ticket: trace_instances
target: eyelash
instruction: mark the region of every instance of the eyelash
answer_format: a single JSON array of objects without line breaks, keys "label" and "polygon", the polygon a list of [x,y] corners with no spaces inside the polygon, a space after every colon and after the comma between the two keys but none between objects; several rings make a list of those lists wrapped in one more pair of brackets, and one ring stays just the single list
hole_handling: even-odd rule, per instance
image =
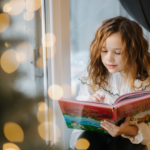
[{"label": "eyelash", "polygon": [[[118,53],[114,52],[118,55],[120,55],[120,53]],[[105,53],[106,52],[108,51],[101,51]]]}]

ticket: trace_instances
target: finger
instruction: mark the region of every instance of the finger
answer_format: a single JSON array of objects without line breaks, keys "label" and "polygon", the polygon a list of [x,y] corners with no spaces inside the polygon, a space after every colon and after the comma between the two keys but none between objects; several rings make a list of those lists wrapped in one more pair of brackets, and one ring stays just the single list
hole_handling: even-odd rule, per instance
[{"label": "finger", "polygon": [[110,122],[106,120],[105,120],[101,123],[103,124],[107,126],[108,126],[108,127],[113,129],[117,127],[117,126]]},{"label": "finger", "polygon": [[118,128],[120,127],[116,126],[114,128],[110,128],[110,126],[105,125],[107,124],[102,124],[102,127],[106,130],[108,130],[106,131],[114,137],[120,135],[119,133],[119,129]]},{"label": "finger", "polygon": [[125,124],[129,124],[129,117],[128,115],[125,119],[125,123],[124,121]]},{"label": "finger", "polygon": [[99,102],[99,100],[95,97],[94,96],[91,98],[93,102]]},{"label": "finger", "polygon": [[92,96],[95,96],[100,102],[101,100],[101,98],[99,94],[96,93]]},{"label": "finger", "polygon": [[103,127],[109,134],[113,136],[114,134],[112,130],[111,130],[107,127],[103,125],[100,126]]},{"label": "finger", "polygon": [[104,102],[105,96],[105,95],[100,96],[99,94],[95,93],[94,95],[99,101],[100,102]]},{"label": "finger", "polygon": [[125,122],[129,122],[129,118],[130,119],[128,115],[125,120]]},{"label": "finger", "polygon": [[97,98],[92,95],[92,96],[89,97],[87,101],[99,102]]},{"label": "finger", "polygon": [[106,123],[101,123],[101,125],[107,128],[111,131],[113,131],[114,128]]},{"label": "finger", "polygon": [[105,99],[105,95],[102,95],[101,98]]},{"label": "finger", "polygon": [[101,101],[104,102],[105,99],[105,95],[102,95],[101,97]]}]

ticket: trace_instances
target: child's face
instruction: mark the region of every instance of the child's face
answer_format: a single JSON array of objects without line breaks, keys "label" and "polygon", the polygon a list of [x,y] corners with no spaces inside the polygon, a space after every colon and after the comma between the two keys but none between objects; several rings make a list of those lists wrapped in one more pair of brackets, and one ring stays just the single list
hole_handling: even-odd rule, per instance
[{"label": "child's face", "polygon": [[122,44],[121,40],[121,36],[119,32],[115,33],[108,37],[105,42],[102,49],[101,56],[102,62],[106,68],[107,68],[110,73],[114,73],[120,71],[124,70],[123,69],[122,65],[123,63],[122,55],[121,54]]}]

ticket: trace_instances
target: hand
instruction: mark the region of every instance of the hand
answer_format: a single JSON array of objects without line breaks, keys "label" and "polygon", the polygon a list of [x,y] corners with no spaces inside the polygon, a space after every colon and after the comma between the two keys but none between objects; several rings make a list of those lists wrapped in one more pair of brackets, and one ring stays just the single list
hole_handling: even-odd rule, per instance
[{"label": "hand", "polygon": [[92,95],[88,98],[87,102],[88,101],[99,102],[104,102],[105,96],[105,95],[100,96],[100,95],[96,93]]},{"label": "hand", "polygon": [[134,136],[138,133],[138,129],[137,126],[131,126],[127,123],[129,123],[129,117],[126,117],[125,122],[124,122],[119,126],[117,126],[112,123],[105,120],[101,122],[101,126],[111,135],[114,137],[118,136],[122,134],[125,134],[130,136]]}]

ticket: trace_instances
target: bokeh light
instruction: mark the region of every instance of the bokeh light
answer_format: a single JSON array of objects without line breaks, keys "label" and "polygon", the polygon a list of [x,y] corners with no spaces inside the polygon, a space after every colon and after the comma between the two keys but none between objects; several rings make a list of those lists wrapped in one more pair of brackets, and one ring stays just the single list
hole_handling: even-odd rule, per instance
[{"label": "bokeh light", "polygon": [[75,146],[76,149],[79,150],[87,150],[88,149],[90,145],[89,141],[83,138],[81,138],[77,140]]},{"label": "bokeh light", "polygon": [[11,44],[7,42],[4,43],[7,48],[10,47]]},{"label": "bokeh light", "polygon": [[23,142],[24,138],[24,133],[21,127],[17,124],[13,122],[8,122],[4,124],[4,134],[7,139],[11,142]]},{"label": "bokeh light", "polygon": [[38,105],[38,111],[47,111],[48,109],[48,107],[46,103],[44,102],[39,102]]},{"label": "bokeh light", "polygon": [[10,20],[8,14],[4,13],[0,13],[0,33],[4,32],[9,26],[10,22]]},{"label": "bokeh light", "polygon": [[17,69],[19,66],[19,56],[16,51],[12,50],[14,49],[9,49],[11,50],[8,50],[2,54],[1,59],[1,66],[3,70],[7,73],[12,73],[17,70]]},{"label": "bokeh light", "polygon": [[[46,33],[45,36],[45,47],[50,47],[54,45],[56,41],[56,38],[54,34],[50,33]],[[41,40],[41,41],[43,45],[43,36]]]},{"label": "bokeh light", "polygon": [[56,139],[58,139],[61,135],[61,133],[59,128],[56,124],[49,122],[45,122],[41,123],[38,127],[38,132],[41,138],[47,141],[53,141],[54,139],[54,127],[56,131],[57,131],[55,135]]},{"label": "bokeh light", "polygon": [[56,116],[52,109],[47,106],[48,105],[43,102],[39,102],[38,104],[37,119],[39,122],[39,123],[43,123],[43,122],[47,121],[46,118],[47,117],[49,118],[47,119],[51,122],[53,122],[53,118],[56,118]]},{"label": "bokeh light", "polygon": [[18,45],[16,48],[16,50],[18,54],[20,59],[20,63],[25,63],[25,62],[30,60],[32,58],[33,54],[33,48],[31,44],[27,42],[22,42],[19,44]]},{"label": "bokeh light", "polygon": [[16,144],[10,143],[6,143],[4,144],[3,145],[3,150],[20,150],[20,149]]},{"label": "bokeh light", "polygon": [[[36,64],[39,69],[43,69],[43,58],[39,57],[36,62]],[[46,60],[46,64],[47,66],[47,62]]]},{"label": "bokeh light", "polygon": [[26,2],[25,6],[26,10],[30,11],[34,11],[38,10],[41,6],[42,2],[41,0],[26,0]]},{"label": "bokeh light", "polygon": [[26,11],[24,14],[24,20],[29,21],[33,19],[34,17],[34,12],[32,12]]},{"label": "bokeh light", "polygon": [[3,11],[6,13],[10,12],[12,9],[12,8],[9,3],[6,3],[3,8]]},{"label": "bokeh light", "polygon": [[7,13],[10,15],[18,15],[24,10],[25,6],[25,1],[23,0],[11,0],[8,4],[7,2],[7,7],[8,5],[11,9],[12,10]]},{"label": "bokeh light", "polygon": [[58,85],[53,85],[49,87],[48,90],[48,94],[50,98],[54,100],[58,100],[58,99],[62,98],[63,94],[63,89]]},{"label": "bokeh light", "polygon": [[[56,46],[55,45],[51,47],[47,47],[46,50],[46,59],[48,59],[54,57],[54,56],[56,53]],[[42,44],[39,49],[39,52],[42,57],[43,57],[43,49]]]}]

